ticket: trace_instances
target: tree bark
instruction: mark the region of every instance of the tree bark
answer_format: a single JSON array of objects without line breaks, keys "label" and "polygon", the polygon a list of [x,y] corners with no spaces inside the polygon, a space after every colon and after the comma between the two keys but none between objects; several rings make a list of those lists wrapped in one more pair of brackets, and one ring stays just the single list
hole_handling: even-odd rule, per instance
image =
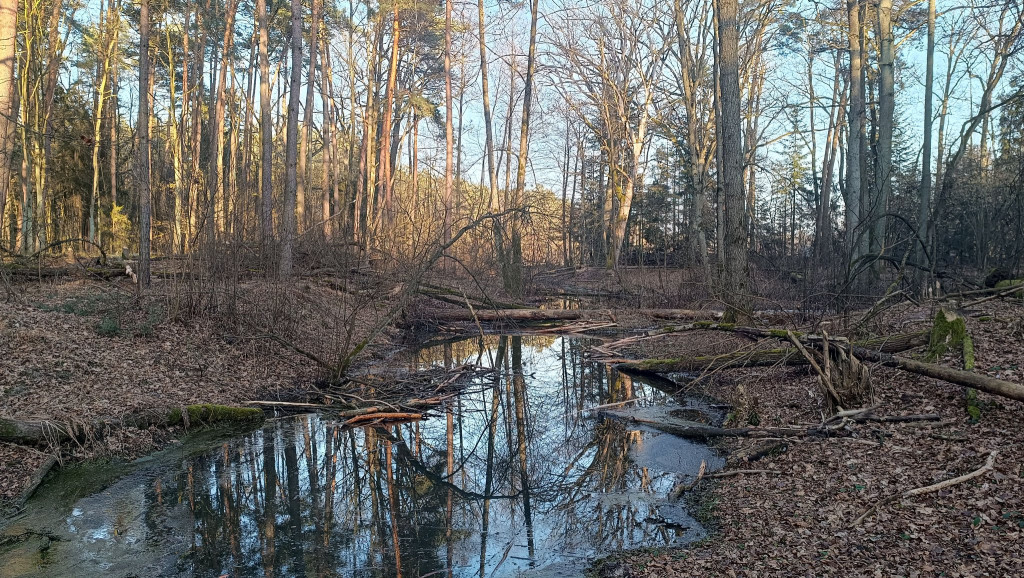
[{"label": "tree bark", "polygon": [[892,185],[892,149],[895,103],[894,88],[894,46],[891,16],[892,12],[892,0],[879,0],[877,8],[877,29],[879,40],[879,76],[877,163],[875,176],[877,197],[872,204],[871,211],[872,219],[872,252],[880,253],[886,245],[885,240],[887,218],[883,217],[887,211]]},{"label": "tree bark", "polygon": [[11,157],[14,146],[14,130],[15,125],[13,101],[16,89],[14,81],[14,65],[16,54],[18,0],[11,0],[0,5],[0,231],[2,231],[11,179]]},{"label": "tree bark", "polygon": [[444,174],[442,240],[446,242],[451,238],[453,199],[454,143],[453,120],[452,63],[452,0],[444,0],[445,8],[444,49],[445,116],[445,176]]},{"label": "tree bark", "polygon": [[317,65],[319,34],[319,23],[321,19],[322,5],[322,0],[312,0],[311,27],[309,49],[309,65],[307,74],[305,98],[297,172],[298,176],[297,187],[297,221],[301,232],[309,226],[309,217],[307,213],[307,189],[312,190],[312,177],[311,160],[309,152],[309,142],[312,138],[316,71]]},{"label": "tree bark", "polygon": [[854,346],[850,350],[860,359],[873,362],[966,387],[971,387],[984,392],[1019,401],[1024,401],[1024,385],[1019,384],[991,377],[978,373],[971,372],[894,356],[886,353]]},{"label": "tree bark", "polygon": [[[917,238],[915,244],[916,262],[923,263],[927,260],[926,237],[930,213],[932,174],[932,143],[935,41],[936,9],[936,0],[928,0],[928,10],[926,61],[923,130],[923,140],[921,174],[921,180],[919,188],[919,202],[917,228]],[[919,285],[923,294],[925,283],[925,275],[917,274],[920,281]]]},{"label": "tree bark", "polygon": [[260,148],[261,152],[260,163],[261,178],[260,183],[260,210],[261,240],[266,248],[273,238],[273,193],[272,189],[273,165],[273,125],[271,115],[271,92],[269,72],[269,38],[266,0],[257,0],[256,10],[258,22],[259,44],[260,100]]},{"label": "tree bark", "polygon": [[863,189],[862,160],[861,155],[864,137],[865,104],[863,66],[864,56],[861,41],[861,0],[847,0],[850,89],[849,129],[847,139],[848,148],[846,162],[846,242],[852,261],[862,254],[859,240],[863,235],[860,218],[862,208],[860,204]]},{"label": "tree bark", "polygon": [[210,131],[210,163],[207,174],[208,183],[207,202],[207,242],[212,243],[216,240],[219,225],[222,231],[227,228],[227,216],[222,209],[218,216],[217,205],[224,195],[224,153],[225,145],[223,137],[225,118],[225,110],[228,93],[227,77],[234,38],[234,20],[237,4],[237,0],[228,0],[225,15],[226,20],[222,46],[221,60],[219,64],[213,122]]},{"label": "tree bark", "polygon": [[291,64],[286,133],[286,180],[282,227],[282,237],[279,276],[287,279],[292,275],[293,259],[293,248],[296,235],[297,169],[298,147],[298,116],[302,62],[302,25],[301,0],[291,0],[291,34],[290,38],[291,56]]},{"label": "tree bark", "polygon": [[136,128],[138,141],[135,161],[139,194],[139,226],[140,230],[139,251],[138,283],[140,288],[146,288],[150,285],[151,221],[150,148],[150,117],[149,84],[150,67],[149,63],[150,31],[149,0],[141,0],[139,54],[139,99],[138,120]]},{"label": "tree bark", "polygon": [[718,0],[719,76],[721,107],[722,114],[720,120],[722,162],[720,176],[725,204],[725,240],[724,299],[727,304],[726,319],[733,321],[749,317],[751,308],[749,298],[747,252],[747,233],[745,225],[745,197],[742,180],[743,168],[743,151],[741,129],[738,40],[738,0]]}]

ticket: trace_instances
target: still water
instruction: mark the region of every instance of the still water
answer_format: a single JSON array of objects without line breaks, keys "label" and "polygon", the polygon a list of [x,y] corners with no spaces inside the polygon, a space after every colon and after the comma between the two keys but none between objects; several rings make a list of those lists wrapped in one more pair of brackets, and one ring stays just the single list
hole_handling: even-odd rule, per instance
[{"label": "still water", "polygon": [[226,439],[194,439],[134,463],[115,468],[70,468],[49,480],[5,534],[20,537],[0,550],[0,576],[355,576],[362,577],[579,576],[596,559],[620,549],[684,544],[705,534],[683,505],[666,499],[674,485],[695,475],[703,460],[714,470],[722,461],[705,446],[598,416],[587,408],[632,399],[626,408],[678,403],[702,413],[713,411],[697,400],[676,400],[653,383],[640,382],[585,358],[586,340],[548,336],[493,336],[420,350],[404,361],[412,369],[469,363],[496,369],[470,383],[463,394],[425,420],[407,424],[345,429],[327,414],[272,419],[263,429]]}]

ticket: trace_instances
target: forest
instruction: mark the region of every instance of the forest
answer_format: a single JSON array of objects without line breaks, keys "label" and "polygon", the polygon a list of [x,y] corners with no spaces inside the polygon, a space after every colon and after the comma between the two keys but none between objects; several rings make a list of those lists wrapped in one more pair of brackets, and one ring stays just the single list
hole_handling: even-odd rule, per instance
[{"label": "forest", "polygon": [[[1024,572],[1017,535],[1024,526],[1024,434],[1018,433],[1024,391],[1024,4],[1008,0],[140,0],[2,0],[0,7],[0,436],[0,559],[21,576],[61,575],[86,558],[156,575],[340,575],[343,567],[375,576],[508,575],[670,576],[741,573],[903,572],[1010,575]],[[192,527],[192,546],[162,542],[157,550],[183,556],[176,564],[125,548],[107,557],[48,521],[66,516],[64,486],[74,487],[75,512],[112,508],[76,476],[116,463],[99,478],[140,500],[132,531],[152,538],[160,524]],[[148,455],[159,465],[137,474],[134,459]],[[172,494],[189,512],[163,511]],[[98,514],[80,522],[118,527]]]}]

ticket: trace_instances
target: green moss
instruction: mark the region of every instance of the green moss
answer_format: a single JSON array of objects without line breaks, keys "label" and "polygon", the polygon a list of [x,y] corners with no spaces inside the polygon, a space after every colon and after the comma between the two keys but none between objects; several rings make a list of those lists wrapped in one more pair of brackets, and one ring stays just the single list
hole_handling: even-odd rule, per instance
[{"label": "green moss", "polygon": [[737,324],[733,323],[721,323],[719,324],[718,324],[717,328],[721,330],[730,331],[735,330]]},{"label": "green moss", "polygon": [[710,328],[715,324],[710,321],[697,321],[693,323],[693,327],[703,329]]},{"label": "green moss", "polygon": [[966,324],[961,316],[941,308],[936,314],[925,361],[933,362],[940,358],[951,348],[959,348],[963,345],[966,334]]},{"label": "green moss", "polygon": [[975,365],[975,352],[972,338],[968,335],[965,335],[963,341],[963,349],[964,369],[970,371],[974,369]]},{"label": "green moss", "polygon": [[981,322],[988,322],[993,320],[993,316],[982,316],[977,319]]},{"label": "green moss", "polygon": [[971,423],[979,423],[981,416],[981,412],[977,390],[973,388],[968,388],[966,391],[965,402],[966,400],[966,409]]},{"label": "green moss", "polygon": [[[999,281],[995,286],[996,289],[1005,289],[1013,287],[1019,285],[1024,285],[1024,279],[1012,279],[1008,280]],[[1024,298],[1024,289],[1020,290],[1011,294],[1015,297],[1019,297]]]},{"label": "green moss", "polygon": [[[188,418],[188,423],[193,426],[198,425],[225,424],[261,424],[265,417],[262,410],[255,408],[243,408],[211,404],[198,404],[188,406],[184,408]],[[168,413],[167,425],[172,426],[184,424],[182,409],[174,409]]]}]

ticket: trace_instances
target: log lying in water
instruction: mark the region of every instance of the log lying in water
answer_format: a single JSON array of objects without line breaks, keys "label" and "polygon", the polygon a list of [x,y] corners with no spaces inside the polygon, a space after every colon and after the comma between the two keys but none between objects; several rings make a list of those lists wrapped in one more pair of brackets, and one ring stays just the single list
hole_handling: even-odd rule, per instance
[{"label": "log lying in water", "polygon": [[[808,360],[794,347],[779,348],[746,352],[736,352],[714,356],[702,356],[661,359],[649,359],[616,364],[616,369],[636,372],[661,373],[705,371],[733,367],[772,366],[777,364],[796,365],[806,365]],[[919,332],[861,341],[856,343],[861,349],[878,351],[886,353],[896,353],[928,344],[928,332]],[[721,327],[708,327],[714,329],[721,329]]]},{"label": "log lying in water", "polygon": [[[526,322],[557,321],[605,318],[611,318],[616,314],[614,310],[600,309],[500,309],[496,310],[476,309],[475,314],[476,321],[489,322],[516,321]],[[720,312],[710,311],[675,309],[638,309],[627,311],[630,313],[660,319],[708,319],[720,317]],[[440,322],[474,322],[474,312],[467,310],[438,310],[423,313],[421,317],[425,320]],[[618,313],[627,313],[626,310]]]},{"label": "log lying in water", "polygon": [[640,424],[687,439],[696,439],[703,440],[721,437],[743,437],[794,436],[799,437],[810,436],[849,435],[843,431],[821,426],[799,427],[800,426],[723,428],[682,421],[648,419],[631,417],[613,412],[602,412],[635,424]]}]

